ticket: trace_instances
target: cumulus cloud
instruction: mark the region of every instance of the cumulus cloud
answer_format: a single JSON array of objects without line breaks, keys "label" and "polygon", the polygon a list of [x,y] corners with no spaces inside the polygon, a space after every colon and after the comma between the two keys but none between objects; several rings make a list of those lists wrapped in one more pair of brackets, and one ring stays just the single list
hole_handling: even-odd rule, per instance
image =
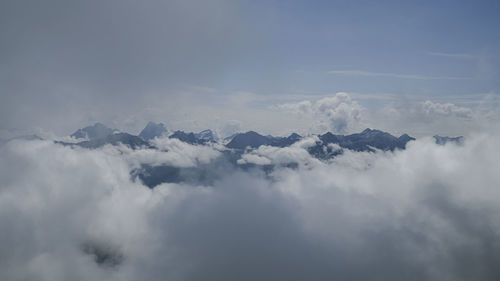
[{"label": "cumulus cloud", "polygon": [[238,160],[238,164],[248,164],[265,165],[274,164],[276,165],[297,164],[301,166],[310,166],[319,163],[319,161],[311,156],[306,149],[316,144],[319,140],[317,136],[305,138],[287,147],[276,147],[263,145],[256,149],[246,153],[241,156],[241,159]]},{"label": "cumulus cloud", "polygon": [[304,134],[316,134],[328,131],[339,134],[356,133],[366,128],[375,128],[389,132],[394,135],[400,135],[406,133],[414,137],[431,136],[435,134],[456,136],[473,134],[488,131],[495,131],[498,125],[497,101],[495,95],[485,95],[482,99],[472,101],[467,98],[455,99],[456,103],[448,102],[439,102],[431,100],[413,101],[391,96],[390,101],[385,100],[376,105],[365,102],[374,98],[370,95],[350,94],[341,92],[331,96],[322,97],[314,100],[308,100],[292,103],[283,103],[271,108],[293,120],[294,130],[299,130]]},{"label": "cumulus cloud", "polygon": [[343,93],[341,92],[332,97],[328,97],[321,99],[316,102],[316,105],[320,113],[326,116],[329,123],[329,127],[335,132],[340,133],[344,133],[348,131],[354,124],[360,121],[361,107],[357,102],[353,101],[347,93]]},{"label": "cumulus cloud", "polygon": [[[170,164],[179,167],[193,167],[200,163],[204,164],[209,162],[220,156],[220,145],[215,144],[213,145],[191,145],[174,138],[163,137],[165,138],[156,138],[151,142],[162,151],[166,158],[154,160],[151,160],[147,163],[154,164]],[[136,158],[141,155],[144,155],[153,157],[159,154],[161,154],[154,150],[131,150],[132,158]]]},{"label": "cumulus cloud", "polygon": [[421,113],[432,117],[437,115],[440,116],[455,116],[460,118],[464,118],[468,119],[472,117],[472,110],[465,107],[461,107],[451,103],[444,103],[446,104],[436,103],[428,100],[417,105],[415,109]]},{"label": "cumulus cloud", "polygon": [[253,153],[249,153],[242,155],[243,156],[239,159],[237,161],[238,164],[249,164],[264,165],[268,165],[272,163],[271,159],[268,158],[268,157],[257,155],[259,154]]},{"label": "cumulus cloud", "polygon": [[[221,150],[225,149],[222,145],[218,144],[200,145],[193,145],[186,143],[174,138],[162,137],[151,140],[151,143],[157,148],[141,148],[133,149],[125,145],[107,145],[100,149],[101,153],[111,156],[119,157],[128,164],[132,168],[136,168],[143,164],[147,164],[155,166],[164,165],[181,168],[196,167],[197,165],[209,163],[221,155]],[[85,151],[85,148],[76,147],[75,149]]]},{"label": "cumulus cloud", "polygon": [[452,103],[441,103],[427,100],[420,102],[395,102],[388,104],[377,110],[368,111],[365,116],[374,124],[380,124],[381,130],[393,131],[400,134],[407,133],[417,137],[426,136],[437,134],[454,136],[480,133],[484,131],[493,131],[496,126],[495,122],[488,120],[487,115],[492,111],[488,110],[483,112],[477,107],[470,107],[462,106]]},{"label": "cumulus cloud", "polygon": [[307,100],[303,101],[302,101],[295,103],[286,103],[278,105],[277,108],[280,109],[288,111],[301,115],[307,115],[312,114],[313,108],[313,106],[311,102]]},{"label": "cumulus cloud", "polygon": [[313,103],[307,100],[295,103],[289,103],[281,104],[277,106],[278,109],[297,114],[301,116],[308,116],[317,122],[316,126],[321,130],[330,130],[336,133],[346,133],[358,127],[363,109],[357,102],[353,100],[348,93],[340,92],[332,96],[325,97],[318,100]]},{"label": "cumulus cloud", "polygon": [[[346,152],[329,162],[316,162],[312,165],[293,168],[279,167],[267,175],[254,171],[229,171],[210,186],[164,183],[151,190],[130,177],[130,158],[134,154],[111,153],[106,148],[93,150],[75,149],[45,141],[12,141],[0,147],[0,224],[0,279],[5,280],[252,280],[402,280],[496,280],[500,275],[497,265],[500,261],[499,235],[500,191],[498,136],[483,135],[467,139],[463,146],[451,144],[438,146],[428,137],[410,143],[405,151],[368,153]],[[251,155],[267,158],[272,163],[314,161],[301,152],[315,141],[307,139],[286,149],[262,147]],[[206,153],[202,151],[189,152],[193,147],[177,147],[180,154],[192,155]],[[172,150],[173,144],[164,146]]]}]

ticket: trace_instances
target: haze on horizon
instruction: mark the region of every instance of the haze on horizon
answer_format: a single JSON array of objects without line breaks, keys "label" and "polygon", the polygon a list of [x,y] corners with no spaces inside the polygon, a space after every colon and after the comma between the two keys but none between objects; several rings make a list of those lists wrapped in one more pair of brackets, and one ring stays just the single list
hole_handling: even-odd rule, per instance
[{"label": "haze on horizon", "polygon": [[465,135],[495,128],[499,122],[500,56],[499,5],[497,1],[403,1],[224,1],[84,1],[80,2],[51,0],[42,2],[26,0],[0,2],[0,98],[0,137],[6,138],[21,134],[43,132],[64,136],[81,127],[98,122],[136,134],[149,121],[164,122],[168,128],[198,131],[203,129],[255,131],[284,135],[296,130],[300,133],[335,131],[325,110],[319,110],[318,100],[334,97],[338,92],[346,92],[351,100],[332,110],[338,113],[335,118],[348,119],[351,134],[367,126],[398,134],[404,132],[417,136],[437,134]]}]

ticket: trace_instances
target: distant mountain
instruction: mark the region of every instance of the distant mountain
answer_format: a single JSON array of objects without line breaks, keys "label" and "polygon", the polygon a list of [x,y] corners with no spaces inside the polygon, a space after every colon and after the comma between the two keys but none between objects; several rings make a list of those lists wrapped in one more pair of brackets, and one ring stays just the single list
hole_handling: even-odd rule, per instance
[{"label": "distant mountain", "polygon": [[230,140],[231,142],[233,138],[239,134],[241,133],[235,133],[231,135],[223,138],[223,143],[226,144],[230,142]]},{"label": "distant mountain", "polygon": [[253,131],[251,131],[244,133],[240,133],[233,137],[231,141],[225,146],[233,149],[244,149],[248,147],[253,148],[257,148],[262,145],[276,146],[281,147],[285,147],[290,145],[294,143],[302,138],[301,136],[295,133],[292,134],[288,137],[274,137],[269,135],[265,136],[259,134]]},{"label": "distant mountain", "polygon": [[208,140],[204,139],[199,139],[193,132],[187,133],[183,131],[176,131],[171,135],[168,137],[178,139],[184,142],[195,145],[198,144],[204,144],[208,142]]},{"label": "distant mountain", "polygon": [[[319,136],[320,141],[313,147],[309,148],[309,152],[316,157],[320,158],[327,159],[342,153],[342,149],[347,149],[357,151],[374,151],[374,148],[386,151],[393,151],[397,149],[405,149],[406,143],[416,139],[405,134],[404,134],[398,138],[386,132],[378,130],[374,130],[367,128],[363,132],[349,135],[336,135],[329,132]],[[333,144],[338,145],[341,149],[334,150],[329,144]]]},{"label": "distant mountain", "polygon": [[136,136],[126,133],[117,133],[113,134],[98,139],[94,139],[87,141],[83,141],[75,144],[67,143],[61,143],[67,145],[75,145],[80,146],[85,148],[89,148],[93,149],[101,147],[108,144],[113,145],[117,145],[122,144],[128,146],[133,149],[140,148],[140,147],[155,148],[140,137]]},{"label": "distant mountain", "polygon": [[[274,164],[261,165],[250,163],[242,164],[238,163],[247,148],[255,149],[262,145],[281,147],[288,147],[303,138],[294,132],[289,137],[275,137],[271,135],[265,136],[253,131],[239,133],[233,136],[225,146],[231,150],[222,150],[221,155],[211,162],[191,167],[184,168],[172,166],[166,164],[158,165],[142,164],[140,168],[134,169],[131,173],[132,178],[140,180],[149,187],[153,188],[159,184],[166,182],[179,183],[184,182],[202,185],[209,185],[223,176],[227,169],[248,170],[258,169],[267,174],[271,173],[278,166]],[[386,151],[393,151],[397,149],[405,149],[407,142],[416,139],[406,134],[396,137],[388,133],[379,130],[365,129],[363,132],[349,135],[337,135],[329,132],[318,136],[318,142],[307,150],[312,156],[322,160],[327,160],[343,153],[345,149],[357,151],[374,151],[378,149]],[[157,149],[147,141],[164,134],[167,130],[163,124],[149,122],[138,136],[125,133],[119,133],[115,130],[108,128],[100,123],[77,130],[72,136],[76,138],[86,138],[90,139],[76,143],[68,143],[56,141],[56,143],[69,146],[77,146],[92,149],[99,148],[105,145],[125,145],[133,149],[144,148]],[[208,143],[218,141],[216,134],[210,130],[205,130],[198,133],[178,131],[169,136],[194,145],[204,145]],[[436,143],[441,144],[448,142],[462,142],[464,137],[446,137],[434,136]],[[284,167],[297,168],[298,164],[293,161],[289,163],[278,164]],[[37,139],[37,136],[27,137]]]},{"label": "distant mountain", "polygon": [[406,146],[406,143],[412,140],[414,140],[416,139],[412,137],[407,134],[405,134],[401,135],[398,139],[401,143],[405,143]]},{"label": "distant mountain", "polygon": [[374,151],[371,147],[387,151],[388,150],[392,151],[396,149],[404,149],[408,141],[416,139],[404,134],[398,138],[386,132],[378,130],[374,130],[367,128],[363,132],[349,135],[335,135],[328,133],[319,136],[320,140],[325,144],[333,143],[338,145],[343,148],[358,151]]},{"label": "distant mountain", "polygon": [[148,141],[157,137],[161,136],[167,132],[167,130],[164,124],[160,123],[148,122],[148,123],[144,129],[140,132],[139,137],[140,137],[144,140]]},{"label": "distant mountain", "polygon": [[289,146],[302,139],[302,136],[301,136],[296,133],[292,133],[290,136],[282,138],[275,138],[273,142],[271,144],[272,146],[285,147]]},{"label": "distant mountain", "polygon": [[78,130],[72,134],[71,133],[71,137],[73,137],[77,139],[87,139],[91,140],[96,139],[100,139],[108,136],[114,134],[112,133],[118,132],[118,130],[109,128],[104,125],[100,123],[96,123],[92,126],[88,126]]},{"label": "distant mountain", "polygon": [[463,144],[465,138],[463,136],[453,137],[444,136],[434,135],[433,138],[435,139],[435,143],[439,145],[444,145],[449,142],[457,144]]},{"label": "distant mountain", "polygon": [[[315,157],[322,159],[329,159],[343,152],[343,148],[356,151],[374,151],[378,149],[386,151],[393,151],[397,149],[405,149],[407,142],[416,139],[406,134],[396,137],[386,132],[367,128],[360,133],[348,135],[337,135],[330,132],[318,136],[319,140],[314,146],[308,148],[309,153]],[[89,140],[73,144],[58,142],[67,145],[76,145],[89,148],[96,148],[107,144],[116,145],[121,143],[132,148],[146,147],[153,148],[153,146],[147,141],[162,135],[167,131],[164,125],[160,123],[149,122],[138,136],[125,133],[117,133],[117,130],[111,129],[105,126],[100,123],[77,130],[72,136],[76,138],[88,138]],[[269,135],[265,136],[253,131],[235,134],[226,145],[227,148],[235,149],[234,154],[243,153],[243,150],[250,148],[255,149],[262,145],[281,147],[287,147],[302,139],[300,135],[294,133],[287,137],[276,137]],[[217,142],[218,138],[214,132],[210,130],[205,130],[198,133],[180,131],[176,131],[168,138],[174,138],[193,145],[202,145],[212,142]],[[434,136],[436,143],[441,144],[448,142],[462,143],[464,137],[448,137]]]},{"label": "distant mountain", "polygon": [[255,148],[256,148],[262,145],[268,145],[270,144],[272,140],[268,137],[259,134],[253,131],[248,131],[250,132],[242,133],[238,134],[232,138],[232,139],[226,146],[226,147],[236,149],[244,149],[248,147]]},{"label": "distant mountain", "polygon": [[216,142],[218,141],[218,137],[214,134],[214,132],[208,129],[206,130],[204,130],[198,133],[196,133],[194,134],[196,138],[200,140],[204,140],[212,142]]},{"label": "distant mountain", "polygon": [[[407,142],[416,139],[406,134],[396,137],[386,132],[378,130],[374,130],[367,128],[363,132],[349,135],[336,135],[329,132],[319,136],[320,142],[315,147],[311,148],[311,151],[331,153],[335,151],[329,151],[328,144],[335,144],[343,148],[358,151],[374,151],[374,148],[384,150],[404,149]],[[226,147],[234,149],[257,148],[262,145],[266,145],[280,147],[287,147],[303,138],[299,135],[294,133],[287,137],[282,137],[264,136],[252,131],[244,133],[240,133],[233,137]]]}]

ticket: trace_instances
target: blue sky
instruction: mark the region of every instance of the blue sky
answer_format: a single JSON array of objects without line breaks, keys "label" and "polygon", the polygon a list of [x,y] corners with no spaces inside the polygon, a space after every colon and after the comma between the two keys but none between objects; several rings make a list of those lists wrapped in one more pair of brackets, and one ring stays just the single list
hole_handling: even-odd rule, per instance
[{"label": "blue sky", "polygon": [[[214,126],[226,119],[242,123],[241,129],[274,130],[270,123],[293,130],[293,123],[283,124],[278,120],[290,118],[274,112],[279,104],[307,101],[313,102],[345,91],[366,110],[388,107],[412,107],[426,101],[442,104],[451,104],[483,111],[485,104],[490,104],[487,114],[498,116],[498,100],[500,88],[500,1],[212,1],[191,0],[183,1],[87,1],[77,2],[57,0],[43,1],[24,0],[0,2],[0,95],[1,100],[0,131],[45,129],[64,134],[75,128],[98,121],[127,130],[138,130],[151,120],[164,122],[173,128],[196,130]],[[398,124],[396,131],[411,130],[410,125]]]},{"label": "blue sky", "polygon": [[[278,91],[303,91],[320,92],[339,91],[400,93],[412,96],[427,95],[458,95],[476,93],[498,92],[500,85],[498,81],[499,67],[500,29],[499,3],[478,1],[465,3],[454,1],[284,1],[259,5],[253,4],[243,6],[245,16],[253,18],[256,22],[258,37],[263,40],[255,49],[251,56],[237,59],[234,74],[237,85],[257,83],[256,91],[274,88]],[[260,90],[260,79],[269,80]],[[351,71],[350,75],[341,75],[342,71]],[[258,75],[264,69],[264,74]]]}]

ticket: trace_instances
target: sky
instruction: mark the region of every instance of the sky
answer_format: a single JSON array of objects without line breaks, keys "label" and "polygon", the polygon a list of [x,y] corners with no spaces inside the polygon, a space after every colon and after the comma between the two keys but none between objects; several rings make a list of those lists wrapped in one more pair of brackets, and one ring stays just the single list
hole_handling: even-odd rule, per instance
[{"label": "sky", "polygon": [[[82,1],[60,0],[0,0],[0,280],[56,281],[63,280],[182,280],[440,280],[500,280],[500,149],[500,1],[358,1],[94,0]],[[68,143],[78,141],[68,136],[76,130],[98,122],[136,135],[149,121],[162,122],[170,130],[200,131],[208,128],[223,136],[250,130],[282,137],[296,131],[305,137],[286,147],[266,146],[234,152],[218,142],[193,146],[165,134],[136,149],[120,144],[89,149]],[[334,158],[318,159],[308,151],[321,142],[317,134],[329,131],[338,134],[358,133],[368,127],[383,130],[397,136],[406,133],[415,137],[404,149],[355,151],[328,144]],[[436,144],[434,135],[465,136],[459,143]],[[155,179],[172,178],[151,188],[139,175]],[[34,133],[43,137],[11,138]]]},{"label": "sky", "polygon": [[[164,122],[170,130],[197,131],[208,128],[223,132],[254,130],[281,135],[297,131],[303,134],[324,132],[349,133],[365,127],[379,128],[397,134],[404,132],[418,136],[439,134],[464,135],[490,129],[498,123],[500,81],[500,4],[496,1],[212,1],[191,0],[185,1],[23,1],[0,2],[0,131],[3,137],[32,132],[68,135],[78,128],[97,122],[136,134],[149,121]],[[339,128],[329,114],[301,114],[291,113],[289,105],[310,102],[313,106],[322,99],[335,97],[339,93],[347,93],[360,114],[346,128]],[[452,113],[418,115],[426,101],[439,108],[454,107],[472,112],[467,119]]]}]

